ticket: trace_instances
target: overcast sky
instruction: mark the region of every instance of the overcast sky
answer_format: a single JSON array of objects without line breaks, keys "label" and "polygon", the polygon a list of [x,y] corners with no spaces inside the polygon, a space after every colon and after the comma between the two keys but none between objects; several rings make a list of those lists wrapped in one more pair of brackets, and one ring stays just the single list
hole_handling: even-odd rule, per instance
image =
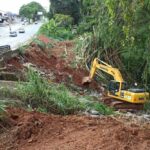
[{"label": "overcast sky", "polygon": [[48,10],[49,8],[49,0],[0,0],[0,11],[9,11],[15,13],[19,14],[17,13],[19,13],[19,8],[24,4],[26,4],[30,2],[35,1],[41,4],[44,8]]}]

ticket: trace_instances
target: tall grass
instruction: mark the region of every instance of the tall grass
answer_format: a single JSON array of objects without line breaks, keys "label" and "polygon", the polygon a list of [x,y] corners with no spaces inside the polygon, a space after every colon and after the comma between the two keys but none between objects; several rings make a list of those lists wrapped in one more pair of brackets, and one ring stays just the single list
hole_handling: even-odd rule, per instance
[{"label": "tall grass", "polygon": [[82,110],[83,108],[82,104],[78,101],[77,101],[75,97],[71,95],[71,94],[64,85],[55,85],[51,83],[49,85],[48,82],[40,77],[38,73],[36,73],[31,70],[29,70],[27,77],[28,78],[28,82],[25,84],[20,84],[18,88],[18,92],[19,96],[23,99],[26,105],[27,107],[27,105],[38,110],[44,110],[47,112],[51,112],[61,114],[66,114],[73,113],[79,110]]},{"label": "tall grass", "polygon": [[25,84],[21,84],[20,82],[18,89],[18,93],[20,97],[24,101],[25,105],[33,109],[40,110],[38,111],[51,112],[57,114],[61,114],[65,115],[68,114],[72,114],[76,113],[80,111],[84,111],[88,109],[94,109],[98,111],[102,114],[110,114],[112,113],[111,109],[110,109],[102,104],[86,101],[82,101],[81,102],[80,97],[74,96],[68,89],[65,85],[61,84],[48,83],[47,81],[40,77],[40,75],[31,70],[30,69],[27,75],[28,82]]},{"label": "tall grass", "polygon": [[5,110],[6,105],[5,105],[3,101],[0,100],[0,114],[4,112]]}]

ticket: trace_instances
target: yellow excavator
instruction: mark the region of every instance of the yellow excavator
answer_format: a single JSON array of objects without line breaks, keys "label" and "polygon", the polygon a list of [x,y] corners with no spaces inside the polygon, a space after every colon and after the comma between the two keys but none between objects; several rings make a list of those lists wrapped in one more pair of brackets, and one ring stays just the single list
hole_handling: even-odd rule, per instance
[{"label": "yellow excavator", "polygon": [[84,83],[82,84],[88,83],[92,82],[91,81],[97,73],[97,69],[98,70],[102,71],[110,75],[115,79],[113,80],[111,80],[108,85],[108,89],[107,96],[113,99],[116,99],[120,101],[125,102],[132,104],[144,104],[149,98],[149,93],[144,90],[145,89],[135,88],[128,88],[127,84],[124,80],[120,72],[117,68],[115,68],[108,64],[102,61],[97,58],[95,58],[91,66],[90,73],[89,77],[84,77],[82,82]]}]

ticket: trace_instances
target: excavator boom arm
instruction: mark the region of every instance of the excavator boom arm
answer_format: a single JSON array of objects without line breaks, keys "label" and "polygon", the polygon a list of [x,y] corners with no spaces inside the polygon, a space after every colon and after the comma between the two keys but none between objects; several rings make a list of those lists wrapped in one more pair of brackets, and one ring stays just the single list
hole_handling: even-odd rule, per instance
[{"label": "excavator boom arm", "polygon": [[90,71],[90,75],[87,77],[86,76],[82,82],[84,84],[90,83],[94,76],[97,72],[97,70],[103,71],[104,72],[110,75],[114,78],[114,81],[110,81],[108,87],[108,94],[107,92],[108,97],[130,103],[138,104],[138,105],[142,103],[142,104],[146,102],[148,98],[146,97],[149,97],[149,93],[147,92],[142,91],[138,92],[140,90],[139,88],[137,89],[133,88],[127,89],[126,84],[124,81],[122,76],[120,72],[117,68],[115,68],[108,64],[102,61],[97,58],[96,57],[92,63]]},{"label": "excavator boom arm", "polygon": [[93,78],[95,74],[97,69],[98,69],[112,76],[113,76],[114,80],[118,81],[119,82],[124,82],[123,78],[120,72],[117,68],[114,68],[110,65],[109,65],[106,63],[102,61],[97,58],[95,58],[92,64],[92,66],[90,72],[90,78],[92,79]]}]

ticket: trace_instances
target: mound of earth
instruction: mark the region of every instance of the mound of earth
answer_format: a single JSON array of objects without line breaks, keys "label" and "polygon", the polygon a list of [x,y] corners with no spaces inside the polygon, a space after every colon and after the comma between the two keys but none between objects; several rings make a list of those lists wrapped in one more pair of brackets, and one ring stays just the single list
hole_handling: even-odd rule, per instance
[{"label": "mound of earth", "polygon": [[[48,79],[56,82],[59,83],[63,82],[68,84],[72,84],[83,87],[82,82],[83,77],[87,76],[90,74],[79,64],[75,64],[77,66],[74,66],[75,55],[73,52],[74,44],[72,41],[68,41],[56,42],[54,40],[46,38],[45,36],[38,36],[39,40],[40,40],[46,44],[50,44],[53,46],[49,48],[42,49],[38,44],[32,43],[30,45],[27,49],[24,54],[20,54],[19,56],[15,57],[12,58],[7,61],[5,65],[7,67],[7,71],[16,71],[18,74],[18,71],[22,72],[25,69],[24,64],[30,63],[31,64],[46,76]],[[98,85],[94,80],[89,86],[89,87],[100,91],[101,89],[100,85]]]},{"label": "mound of earth", "polygon": [[111,150],[146,150],[150,149],[150,126],[147,126],[147,128],[143,128],[136,124],[127,124],[116,120],[110,117],[102,117],[94,118],[86,116],[64,116],[48,115],[35,112],[27,112],[23,110],[19,109],[10,108],[7,110],[8,118],[6,118],[12,122],[11,126],[3,129],[7,131],[0,134],[0,149],[3,150],[9,149],[16,150],[77,150]]}]

